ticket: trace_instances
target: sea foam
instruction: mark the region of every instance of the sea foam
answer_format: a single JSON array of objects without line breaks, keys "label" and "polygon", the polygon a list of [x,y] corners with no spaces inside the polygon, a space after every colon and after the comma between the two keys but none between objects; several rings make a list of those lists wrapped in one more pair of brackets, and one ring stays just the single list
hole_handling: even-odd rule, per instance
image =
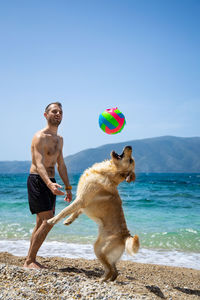
[{"label": "sea foam", "polygon": [[[177,251],[153,250],[141,248],[137,254],[133,256],[129,256],[125,252],[121,259],[124,260],[129,260],[134,262],[154,264],[182,267],[191,268],[200,270],[200,253],[183,252]],[[51,242],[45,241],[37,254],[40,256],[47,257],[53,257],[57,256],[67,258],[74,258],[95,259],[96,257],[94,253],[93,246],[90,244],[81,244],[69,243],[57,242],[55,241]],[[25,240],[0,240],[0,252],[8,252],[14,255],[19,256],[26,256],[29,248],[29,241]]]}]

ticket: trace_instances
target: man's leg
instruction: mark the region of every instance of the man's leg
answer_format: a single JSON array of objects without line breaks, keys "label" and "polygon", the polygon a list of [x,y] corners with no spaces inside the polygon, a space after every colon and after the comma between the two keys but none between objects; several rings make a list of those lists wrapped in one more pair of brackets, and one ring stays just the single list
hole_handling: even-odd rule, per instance
[{"label": "man's leg", "polygon": [[30,245],[31,245],[34,238],[34,236],[37,230],[38,230],[42,223],[42,221],[39,217],[37,213],[36,218],[36,224],[32,233],[31,240],[30,241]]},{"label": "man's leg", "polygon": [[43,268],[43,266],[37,262],[36,261],[36,256],[38,251],[45,239],[48,233],[51,229],[53,226],[47,223],[47,220],[53,217],[53,211],[46,211],[44,212],[38,213],[36,219],[36,225],[33,231],[30,243],[30,246],[28,254],[25,262],[24,267],[31,268]]}]

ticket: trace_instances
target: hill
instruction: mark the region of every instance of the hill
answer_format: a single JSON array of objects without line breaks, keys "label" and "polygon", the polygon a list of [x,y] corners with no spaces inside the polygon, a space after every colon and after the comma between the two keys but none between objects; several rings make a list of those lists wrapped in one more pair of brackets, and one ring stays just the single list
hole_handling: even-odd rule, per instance
[{"label": "hill", "polygon": [[[81,172],[96,162],[99,162],[106,159],[109,159],[111,150],[121,153],[125,145],[130,145],[133,149],[133,154],[136,164],[136,173],[142,172],[153,173],[200,173],[200,137],[195,137],[187,138],[168,136],[136,140],[113,144],[104,145],[100,147],[84,150],[73,155],[67,156],[65,159],[69,173]],[[29,173],[30,161],[0,161],[0,173]]]},{"label": "hill", "polygon": [[121,143],[104,145],[100,147],[92,149],[88,149],[67,157],[65,159],[69,172],[81,172],[89,166],[96,162],[99,162],[110,157],[110,152],[114,149],[117,153],[121,153],[123,148],[127,145],[133,146],[133,154],[136,164],[136,172],[169,173],[196,173],[200,172],[200,137],[185,138],[169,136],[162,137],[152,138],[129,141]]},{"label": "hill", "polygon": [[29,161],[0,161],[0,173],[6,174],[21,173],[29,173],[30,167],[31,162]]}]

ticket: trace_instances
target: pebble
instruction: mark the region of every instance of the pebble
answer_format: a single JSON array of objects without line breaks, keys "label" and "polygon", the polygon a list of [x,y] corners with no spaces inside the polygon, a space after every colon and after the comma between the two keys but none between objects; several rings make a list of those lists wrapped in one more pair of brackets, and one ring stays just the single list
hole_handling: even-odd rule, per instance
[{"label": "pebble", "polygon": [[[119,276],[115,282],[99,282],[104,272],[100,269],[98,261],[89,261],[81,259],[76,260],[59,258],[51,258],[51,263],[48,270],[31,270],[22,268],[21,266],[25,258],[11,256],[9,253],[0,253],[1,260],[0,265],[0,300],[45,300],[49,299],[64,300],[71,300],[75,299],[88,300],[124,300],[137,299],[154,300],[164,298],[170,300],[193,300],[199,299],[200,293],[199,288],[200,284],[200,272],[196,270],[189,270],[182,268],[173,268],[169,267],[144,264],[137,264],[129,262],[121,262],[118,264]],[[64,269],[63,266],[69,266],[70,272],[66,271],[59,271]],[[178,276],[183,273],[185,276]],[[130,276],[131,272],[132,269],[133,275]]]},{"label": "pebble", "polygon": [[[58,300],[65,299],[87,299],[118,300],[125,299],[127,300],[134,299],[118,289],[113,282],[111,283],[101,283],[96,280],[85,278],[83,280],[83,275],[78,275],[74,276],[68,275],[62,276],[58,273],[45,270],[29,270],[16,266],[1,264],[0,267],[0,300],[11,300],[15,299],[18,300],[27,299],[31,300],[48,299],[54,299]],[[136,299],[143,299],[141,298],[133,298]]]}]

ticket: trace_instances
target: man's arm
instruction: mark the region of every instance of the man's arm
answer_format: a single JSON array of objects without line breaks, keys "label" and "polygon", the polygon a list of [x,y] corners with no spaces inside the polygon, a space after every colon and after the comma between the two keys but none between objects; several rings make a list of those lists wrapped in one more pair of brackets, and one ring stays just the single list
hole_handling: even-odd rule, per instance
[{"label": "man's arm", "polygon": [[43,180],[46,184],[48,188],[52,191],[53,194],[58,195],[64,195],[64,193],[57,188],[61,188],[63,187],[57,184],[58,183],[53,183],[50,179],[44,165],[44,142],[41,136],[35,136],[33,139],[33,148],[34,162],[36,166],[37,170],[38,173]]},{"label": "man's arm", "polygon": [[[57,159],[57,168],[60,176],[65,185],[65,187],[69,187],[70,185],[68,175],[67,168],[64,161],[62,149],[63,147],[63,140],[61,137],[61,144],[62,142],[61,149],[59,155]],[[69,202],[72,200],[72,194],[70,189],[66,189],[66,195],[65,200]]]}]

